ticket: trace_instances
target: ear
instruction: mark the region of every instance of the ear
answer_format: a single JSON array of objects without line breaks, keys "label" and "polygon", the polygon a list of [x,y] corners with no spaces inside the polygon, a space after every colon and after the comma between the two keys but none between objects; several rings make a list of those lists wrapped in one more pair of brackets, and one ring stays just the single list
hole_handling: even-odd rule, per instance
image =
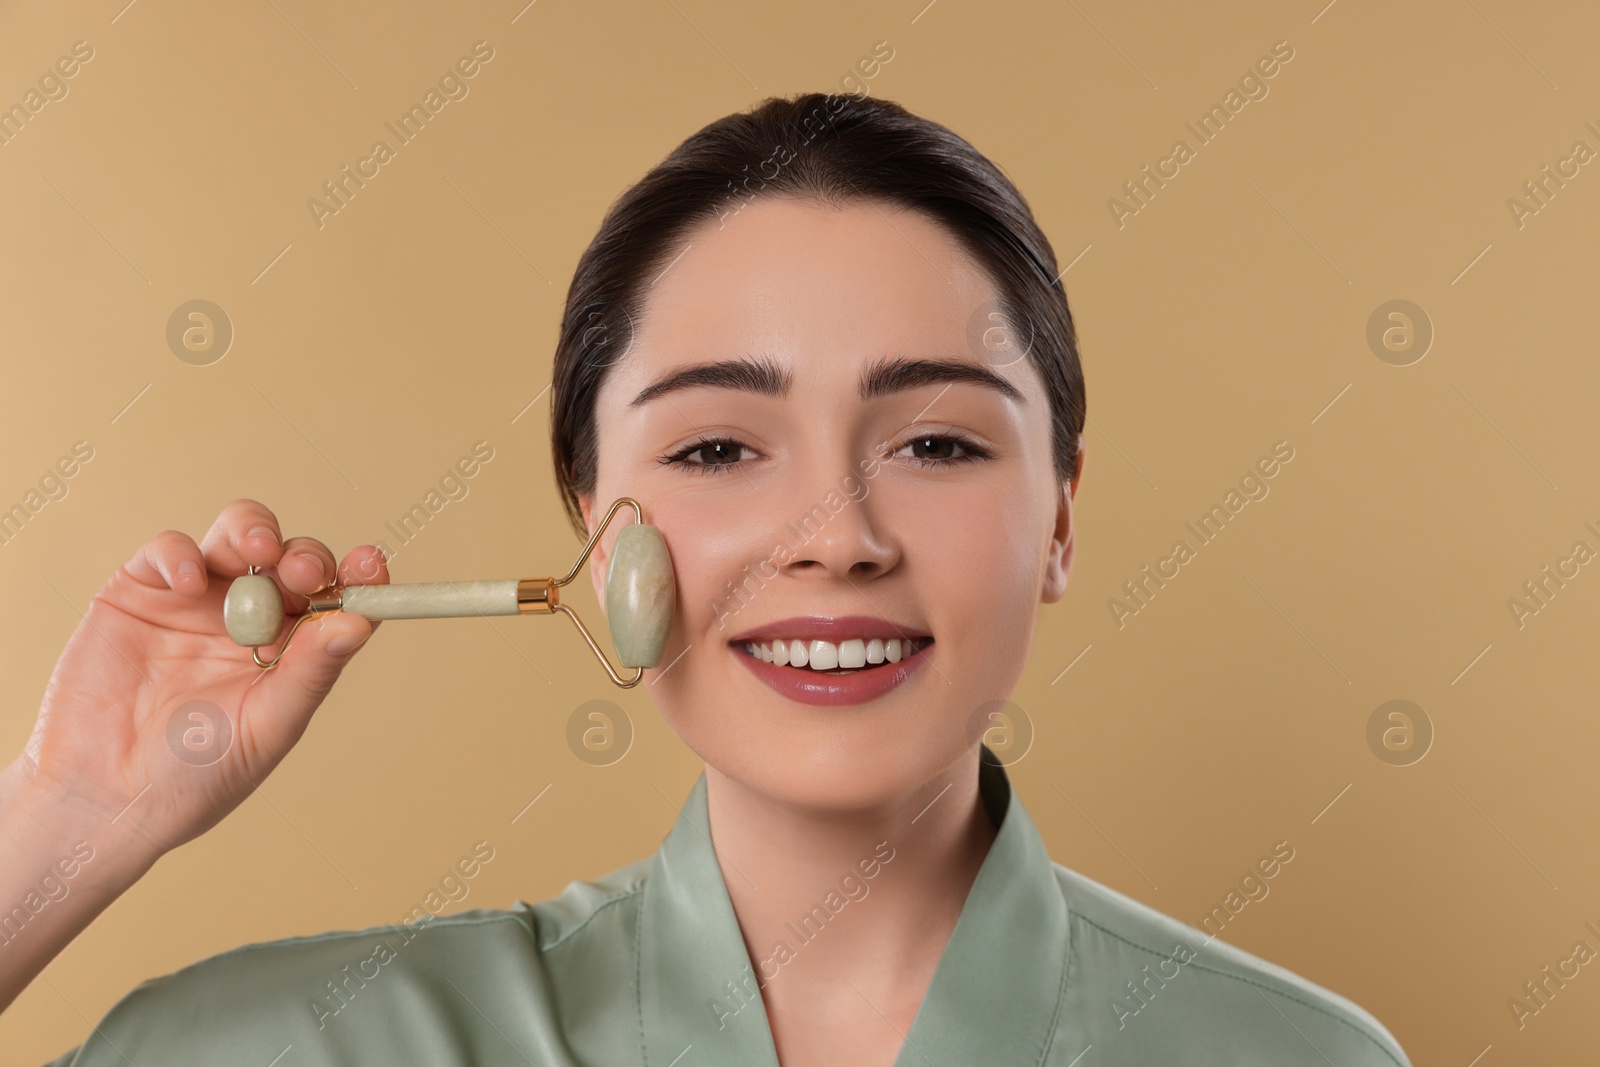
[{"label": "ear", "polygon": [[[606,613],[606,598],[604,594],[604,579],[609,563],[602,538],[595,546],[585,564],[585,569],[589,574],[602,615]],[[596,520],[594,513],[594,496],[579,496],[579,504],[585,528],[585,543],[592,535]]]},{"label": "ear", "polygon": [[1073,516],[1073,501],[1081,479],[1085,461],[1084,437],[1080,434],[1078,439],[1076,468],[1070,482],[1058,482],[1059,500],[1054,531],[1047,558],[1041,593],[1041,602],[1048,604],[1057,603],[1064,595],[1075,549],[1075,524]]}]

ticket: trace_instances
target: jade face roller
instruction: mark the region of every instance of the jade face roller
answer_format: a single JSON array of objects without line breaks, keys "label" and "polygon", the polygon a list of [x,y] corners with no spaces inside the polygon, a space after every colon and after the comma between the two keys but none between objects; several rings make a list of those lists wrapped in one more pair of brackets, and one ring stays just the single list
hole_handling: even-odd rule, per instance
[{"label": "jade face roller", "polygon": [[[339,586],[337,582],[310,595],[307,610],[297,618],[275,658],[263,663],[258,648],[277,639],[286,615],[278,585],[255,566],[232,582],[224,602],[224,620],[229,635],[237,644],[251,647],[254,663],[264,669],[277,665],[295,632],[307,619],[338,610],[377,620],[561,613],[569,617],[617,686],[629,689],[640,681],[646,668],[658,665],[675,609],[675,581],[667,547],[657,526],[643,524],[641,506],[630,497],[616,499],[565,577]],[[606,614],[614,646],[623,666],[637,668],[631,679],[620,676],[577,615],[559,600],[558,589],[576,576],[613,516],[625,504],[634,510],[637,521],[620,529],[612,552],[605,583]]]}]

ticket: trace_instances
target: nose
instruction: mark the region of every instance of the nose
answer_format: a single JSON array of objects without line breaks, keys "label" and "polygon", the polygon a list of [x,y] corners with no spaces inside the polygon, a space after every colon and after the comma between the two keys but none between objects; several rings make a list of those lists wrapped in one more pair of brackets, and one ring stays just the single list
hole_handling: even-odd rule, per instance
[{"label": "nose", "polygon": [[875,578],[892,569],[901,553],[894,539],[882,526],[878,500],[873,494],[870,483],[852,474],[838,483],[813,490],[803,499],[817,501],[790,523],[789,536],[800,543],[782,572],[797,577],[856,581]]}]

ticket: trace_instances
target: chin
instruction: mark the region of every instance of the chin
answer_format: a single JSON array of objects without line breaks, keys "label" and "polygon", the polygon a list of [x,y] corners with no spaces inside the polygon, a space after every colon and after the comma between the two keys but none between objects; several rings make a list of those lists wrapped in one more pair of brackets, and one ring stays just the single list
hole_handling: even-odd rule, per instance
[{"label": "chin", "polygon": [[[970,718],[952,704],[941,715],[929,700],[878,709],[860,708],[831,709],[822,716],[814,709],[783,708],[781,699],[771,694],[752,701],[730,701],[725,693],[721,700],[696,705],[718,709],[710,716],[689,716],[686,721],[668,720],[675,732],[711,768],[749,790],[786,806],[822,813],[889,811],[912,800],[933,781],[975,750],[980,737],[970,729]],[[742,718],[734,724],[726,720],[732,708]]]},{"label": "chin", "polygon": [[958,758],[945,753],[904,754],[892,761],[870,751],[831,753],[820,759],[816,752],[797,752],[793,744],[776,746],[771,759],[755,759],[749,754],[728,760],[718,758],[719,753],[705,759],[708,765],[747,788],[789,808],[826,815],[841,815],[849,813],[890,812],[905,804]]}]

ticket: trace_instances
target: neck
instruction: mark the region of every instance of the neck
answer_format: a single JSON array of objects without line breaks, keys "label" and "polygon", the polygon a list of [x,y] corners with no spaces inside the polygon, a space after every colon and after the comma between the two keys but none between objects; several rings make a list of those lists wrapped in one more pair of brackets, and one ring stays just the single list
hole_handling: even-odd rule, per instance
[{"label": "neck", "polygon": [[707,806],[719,863],[768,1012],[815,1003],[822,989],[838,989],[845,978],[884,1013],[913,1017],[996,833],[978,792],[978,752],[974,750],[895,802],[868,810],[820,810],[794,807],[757,792],[707,766]]}]

